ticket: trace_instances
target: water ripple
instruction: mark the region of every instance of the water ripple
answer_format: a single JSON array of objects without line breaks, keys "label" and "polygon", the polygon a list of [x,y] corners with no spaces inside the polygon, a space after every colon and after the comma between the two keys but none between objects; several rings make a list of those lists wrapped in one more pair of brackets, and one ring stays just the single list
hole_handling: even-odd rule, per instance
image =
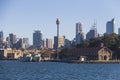
[{"label": "water ripple", "polygon": [[11,61],[0,61],[0,80],[119,80],[120,78],[120,64],[74,64],[64,63],[48,62],[27,62]]}]

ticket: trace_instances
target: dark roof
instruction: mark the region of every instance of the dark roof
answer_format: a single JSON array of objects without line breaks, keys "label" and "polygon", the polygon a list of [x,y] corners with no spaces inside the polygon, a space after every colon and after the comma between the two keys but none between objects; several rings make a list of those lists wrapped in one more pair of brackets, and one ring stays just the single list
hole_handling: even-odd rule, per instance
[{"label": "dark roof", "polygon": [[81,52],[92,52],[90,53],[98,52],[101,48],[102,47],[98,47],[96,48],[85,48],[77,49]]},{"label": "dark roof", "polygon": [[96,47],[94,48],[76,48],[68,49],[65,51],[64,52],[64,53],[71,54],[83,54],[94,53],[98,53],[99,50],[103,48],[104,47]]},{"label": "dark roof", "polygon": [[76,48],[70,49],[70,51],[73,50],[73,51],[84,52],[98,52],[101,48],[102,47],[98,47],[94,48]]}]

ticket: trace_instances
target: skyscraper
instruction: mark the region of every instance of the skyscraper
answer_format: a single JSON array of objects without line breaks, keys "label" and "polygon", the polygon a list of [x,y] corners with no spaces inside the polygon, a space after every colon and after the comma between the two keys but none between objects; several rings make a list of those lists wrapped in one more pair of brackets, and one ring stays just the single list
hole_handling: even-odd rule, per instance
[{"label": "skyscraper", "polygon": [[43,39],[43,43],[42,47],[45,48],[46,48],[46,41],[47,40]]},{"label": "skyscraper", "polygon": [[[65,44],[65,36],[60,36],[58,37],[56,36],[54,37],[54,49],[57,49],[57,47],[60,48],[64,47]],[[58,41],[58,42],[57,42]],[[58,43],[58,44],[57,44]]]},{"label": "skyscraper", "polygon": [[76,35],[82,32],[82,25],[79,21],[77,24],[76,22]]},{"label": "skyscraper", "polygon": [[120,28],[118,28],[118,35],[120,35]]},{"label": "skyscraper", "polygon": [[76,45],[82,43],[84,39],[84,35],[82,31],[82,25],[79,21],[77,24],[76,22]]},{"label": "skyscraper", "polygon": [[94,38],[98,37],[97,31],[97,27],[96,23],[94,23],[91,30],[86,34],[86,39]]},{"label": "skyscraper", "polygon": [[23,43],[23,39],[22,38],[18,39],[18,41],[16,43],[16,49],[25,49],[25,47]]},{"label": "skyscraper", "polygon": [[15,43],[16,43],[17,40],[16,35],[15,35],[12,33],[9,34],[9,40],[10,38],[9,42],[10,40],[10,47],[13,48]]},{"label": "skyscraper", "polygon": [[23,38],[23,42],[24,46],[25,49],[29,47],[29,38]]},{"label": "skyscraper", "polygon": [[115,18],[111,19],[113,20],[107,22],[106,25],[106,34],[110,34],[115,33]]},{"label": "skyscraper", "polygon": [[76,36],[76,45],[82,43],[84,39],[84,34],[82,33],[78,33]]},{"label": "skyscraper", "polygon": [[71,41],[67,39],[65,39],[65,48],[70,48],[72,45],[72,41]]},{"label": "skyscraper", "polygon": [[42,35],[41,31],[37,30],[33,33],[33,46],[36,47],[42,48]]},{"label": "skyscraper", "polygon": [[0,31],[0,43],[3,43],[3,31]]},{"label": "skyscraper", "polygon": [[0,31],[0,38],[4,39],[3,38],[3,31]]},{"label": "skyscraper", "polygon": [[52,39],[46,39],[46,48],[52,49],[53,48]]}]

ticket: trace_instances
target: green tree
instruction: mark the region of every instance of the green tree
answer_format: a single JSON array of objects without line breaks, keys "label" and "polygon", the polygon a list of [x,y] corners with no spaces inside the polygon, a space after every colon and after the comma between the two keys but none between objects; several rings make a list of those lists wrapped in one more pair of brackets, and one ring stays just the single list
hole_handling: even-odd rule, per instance
[{"label": "green tree", "polygon": [[89,42],[88,41],[84,41],[84,42],[75,46],[78,48],[87,48],[89,44]]}]

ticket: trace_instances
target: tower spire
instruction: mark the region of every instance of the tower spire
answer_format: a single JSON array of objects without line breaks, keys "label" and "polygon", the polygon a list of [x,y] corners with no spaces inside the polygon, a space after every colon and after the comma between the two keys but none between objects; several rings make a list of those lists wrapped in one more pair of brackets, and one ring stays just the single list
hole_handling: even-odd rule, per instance
[{"label": "tower spire", "polygon": [[58,50],[59,46],[59,28],[60,20],[57,18],[56,22],[57,26],[57,51],[56,49],[57,53],[57,59],[59,59],[59,54]]}]

